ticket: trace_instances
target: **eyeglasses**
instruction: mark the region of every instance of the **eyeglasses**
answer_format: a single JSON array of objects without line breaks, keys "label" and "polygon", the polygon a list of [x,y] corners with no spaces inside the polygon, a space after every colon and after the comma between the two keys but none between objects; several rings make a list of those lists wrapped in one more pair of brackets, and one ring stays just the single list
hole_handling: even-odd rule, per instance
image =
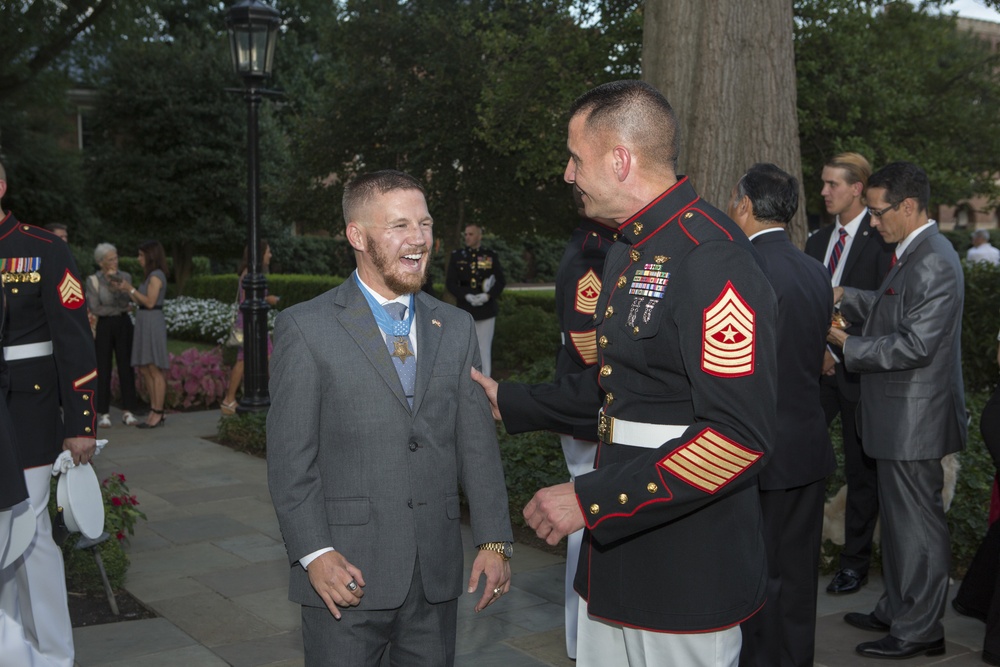
[{"label": "eyeglasses", "polygon": [[872,216],[880,220],[884,214],[890,210],[893,210],[899,207],[902,202],[900,202],[895,204],[887,206],[885,208],[878,210],[873,209],[869,209]]}]

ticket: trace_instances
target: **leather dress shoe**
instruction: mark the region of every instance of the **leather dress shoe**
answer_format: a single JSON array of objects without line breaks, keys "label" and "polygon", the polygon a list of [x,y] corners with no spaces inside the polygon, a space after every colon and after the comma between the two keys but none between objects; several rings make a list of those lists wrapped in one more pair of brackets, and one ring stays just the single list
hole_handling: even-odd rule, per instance
[{"label": "leather dress shoe", "polygon": [[952,600],[952,606],[957,613],[961,615],[977,619],[985,623],[987,619],[987,614],[967,607],[963,605],[956,598]]},{"label": "leather dress shoe", "polygon": [[880,620],[872,613],[865,614],[856,612],[851,612],[844,615],[844,621],[852,626],[863,630],[881,632],[886,632],[890,630],[890,625],[885,623]]},{"label": "leather dress shoe", "polygon": [[889,635],[877,641],[860,643],[856,648],[857,653],[866,657],[880,659],[906,659],[920,655],[933,656],[942,655],[946,652],[944,639],[928,642],[909,642]]},{"label": "leather dress shoe", "polygon": [[836,572],[828,587],[827,585],[826,592],[834,594],[848,594],[857,592],[864,585],[868,583],[868,576],[850,568],[842,568]]},{"label": "leather dress shoe", "polygon": [[996,666],[1000,666],[1000,655],[992,653],[984,649],[982,653],[982,661],[987,664]]}]

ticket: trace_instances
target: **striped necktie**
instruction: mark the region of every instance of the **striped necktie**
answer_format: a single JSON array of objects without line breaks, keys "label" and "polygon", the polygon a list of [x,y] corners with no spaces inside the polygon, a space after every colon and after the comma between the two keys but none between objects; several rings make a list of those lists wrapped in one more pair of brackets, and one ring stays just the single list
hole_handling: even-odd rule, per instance
[{"label": "striped necktie", "polygon": [[845,229],[842,226],[839,231],[839,238],[831,252],[828,264],[830,275],[833,276],[839,263],[845,244],[847,233]]}]

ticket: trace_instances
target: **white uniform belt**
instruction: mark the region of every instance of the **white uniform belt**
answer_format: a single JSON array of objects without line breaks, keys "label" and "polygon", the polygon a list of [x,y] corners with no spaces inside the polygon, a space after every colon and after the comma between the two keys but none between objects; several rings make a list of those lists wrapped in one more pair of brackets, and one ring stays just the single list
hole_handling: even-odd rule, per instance
[{"label": "white uniform belt", "polygon": [[3,347],[4,360],[9,361],[13,361],[37,357],[50,356],[53,352],[53,348],[52,341],[41,342]]},{"label": "white uniform belt", "polygon": [[681,436],[689,426],[685,425],[655,424],[631,421],[606,416],[602,412],[599,418],[598,433],[601,442],[610,445],[624,445],[654,449],[659,447],[670,440]]}]

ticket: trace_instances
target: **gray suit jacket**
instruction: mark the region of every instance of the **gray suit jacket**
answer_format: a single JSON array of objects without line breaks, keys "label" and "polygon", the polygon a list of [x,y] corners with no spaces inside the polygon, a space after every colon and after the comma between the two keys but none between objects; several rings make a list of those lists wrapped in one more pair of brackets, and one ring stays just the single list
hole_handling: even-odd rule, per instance
[{"label": "gray suit jacket", "polygon": [[463,589],[463,555],[460,528],[459,480],[469,502],[474,543],[512,540],[507,496],[494,423],[485,394],[470,378],[470,366],[479,364],[477,338],[471,316],[424,293],[416,293],[417,369],[414,404],[411,412],[383,338],[360,288],[353,278],[317,298],[284,310],[276,321],[270,383],[271,405],[267,422],[268,477],[270,490],[291,566],[289,599],[304,605],[323,606],[297,559],[330,545],[361,570],[367,584],[360,609],[393,609],[403,604],[417,557],[427,598],[432,603],[458,598]]},{"label": "gray suit jacket", "polygon": [[843,352],[848,371],[861,373],[861,428],[864,451],[874,458],[897,460],[921,460],[938,458],[964,448],[967,432],[961,361],[961,322],[964,299],[964,278],[958,255],[947,240],[932,226],[916,237],[884,279],[878,290],[864,291],[846,287],[840,309],[849,322],[864,322],[862,335],[848,337]]}]

